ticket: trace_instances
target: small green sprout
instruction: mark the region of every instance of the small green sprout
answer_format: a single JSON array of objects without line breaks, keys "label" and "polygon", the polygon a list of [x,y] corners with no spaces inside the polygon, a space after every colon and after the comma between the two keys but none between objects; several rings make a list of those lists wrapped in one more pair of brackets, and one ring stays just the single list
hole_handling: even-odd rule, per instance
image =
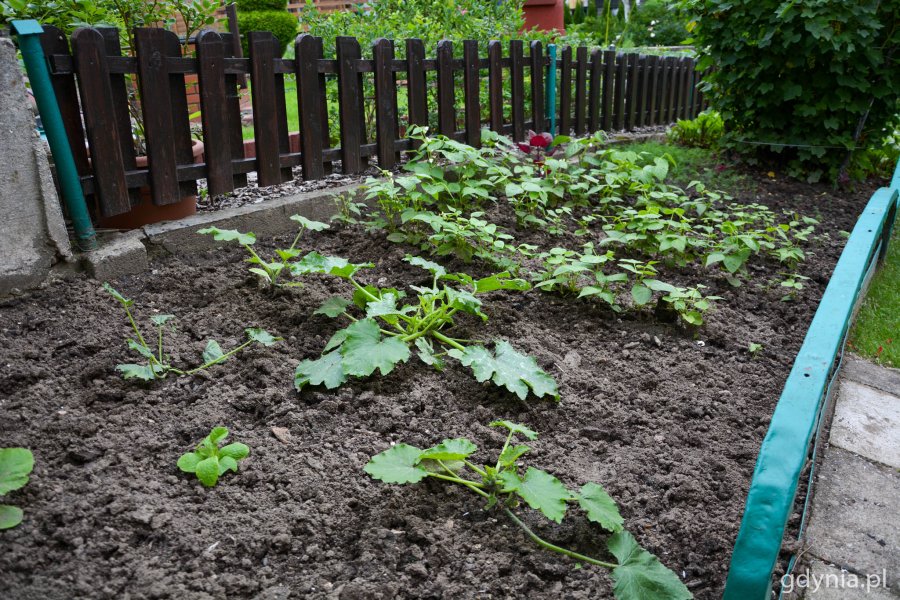
[{"label": "small green sprout", "polygon": [[225,440],[229,433],[228,429],[224,427],[215,427],[200,443],[193,452],[184,453],[178,460],[177,465],[183,472],[194,473],[203,485],[207,487],[213,487],[222,475],[229,470],[238,472],[238,462],[249,455],[250,450],[247,445],[240,443],[232,443],[219,448],[219,444]]},{"label": "small green sprout", "polygon": [[[0,496],[21,488],[28,483],[29,475],[33,469],[34,461],[32,452],[24,448],[0,448]],[[0,529],[7,529],[19,525],[23,519],[23,510],[15,506],[0,504]]]},{"label": "small green sprout", "polygon": [[759,343],[750,342],[748,348],[749,353],[756,359],[761,353],[763,349],[763,345]]}]

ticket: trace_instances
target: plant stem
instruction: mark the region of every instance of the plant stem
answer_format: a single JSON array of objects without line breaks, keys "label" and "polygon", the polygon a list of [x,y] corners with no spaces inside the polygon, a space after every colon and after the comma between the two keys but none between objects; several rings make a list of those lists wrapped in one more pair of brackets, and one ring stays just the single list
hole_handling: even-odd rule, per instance
[{"label": "plant stem", "polygon": [[429,473],[429,476],[444,480],[463,485],[463,486],[467,487],[473,491],[486,498],[490,498],[490,494],[480,489],[483,485],[478,483],[469,481],[458,477],[451,477],[436,473]]},{"label": "plant stem", "polygon": [[503,447],[499,455],[498,456],[498,460],[495,467],[495,470],[500,471],[500,461],[503,454],[507,448],[511,440],[514,431],[510,431],[507,437]]},{"label": "plant stem", "polygon": [[524,531],[529,538],[543,548],[549,550],[560,553],[580,561],[610,569],[614,569],[621,565],[613,563],[604,562],[555,545],[542,539],[536,534],[508,508],[504,506],[503,509],[507,516]]},{"label": "plant stem", "polygon": [[159,360],[161,364],[163,361],[163,334],[164,324],[159,326],[158,327],[158,346]]},{"label": "plant stem", "polygon": [[470,462],[466,460],[463,460],[464,464],[476,472],[483,477],[487,477],[487,473],[483,470],[477,466]]},{"label": "plant stem", "polygon": [[123,305],[128,319],[137,337],[140,342],[145,348],[148,347],[146,342],[143,337],[132,315],[128,306]]},{"label": "plant stem", "polygon": [[432,330],[431,333],[435,338],[452,347],[461,351],[465,352],[465,347],[458,343],[454,340],[444,335],[437,331]]},{"label": "plant stem", "polygon": [[248,340],[242,344],[227,353],[224,354],[216,359],[203,364],[193,369],[184,372],[185,375],[191,375],[197,372],[219,363],[223,362],[247,346],[253,343],[255,340]]}]

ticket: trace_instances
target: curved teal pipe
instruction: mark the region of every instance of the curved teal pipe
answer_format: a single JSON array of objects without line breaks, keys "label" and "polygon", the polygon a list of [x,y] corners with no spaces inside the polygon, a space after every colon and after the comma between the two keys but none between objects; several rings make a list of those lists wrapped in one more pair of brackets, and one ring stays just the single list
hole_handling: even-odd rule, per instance
[{"label": "curved teal pipe", "polygon": [[19,46],[55,164],[62,197],[74,227],[77,246],[82,250],[92,250],[97,248],[96,235],[87,208],[80,181],[48,70],[40,40],[40,35],[44,31],[36,20],[17,20],[10,23],[11,27],[18,37]]}]

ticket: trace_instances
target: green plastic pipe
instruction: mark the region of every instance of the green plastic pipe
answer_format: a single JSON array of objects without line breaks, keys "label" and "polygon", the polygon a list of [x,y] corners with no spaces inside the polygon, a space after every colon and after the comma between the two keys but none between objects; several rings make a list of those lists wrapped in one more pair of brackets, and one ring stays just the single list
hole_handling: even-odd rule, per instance
[{"label": "green plastic pipe", "polygon": [[557,52],[557,48],[555,44],[548,44],[549,66],[546,81],[546,90],[545,94],[546,102],[545,109],[546,117],[549,119],[550,125],[549,131],[555,138],[556,134],[556,102]]},{"label": "green plastic pipe", "polygon": [[857,222],[838,261],[782,392],[760,451],[748,494],[744,513],[731,559],[723,600],[769,600],[771,592],[772,577],[789,517],[792,512],[798,485],[832,373],[832,368],[849,328],[853,310],[878,249],[885,251],[900,199],[900,163],[890,188],[881,188],[874,193]]},{"label": "green plastic pipe", "polygon": [[97,248],[96,235],[88,211],[81,184],[48,70],[39,36],[44,32],[41,26],[36,20],[16,20],[11,22],[11,27],[18,37],[19,46],[55,164],[62,197],[74,227],[77,247],[82,250],[92,250]]}]

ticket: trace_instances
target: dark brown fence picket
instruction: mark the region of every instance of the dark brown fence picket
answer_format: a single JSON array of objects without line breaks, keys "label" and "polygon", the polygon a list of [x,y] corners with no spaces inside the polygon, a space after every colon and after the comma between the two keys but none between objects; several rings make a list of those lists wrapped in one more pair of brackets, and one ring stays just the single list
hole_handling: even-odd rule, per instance
[{"label": "dark brown fence picket", "polygon": [[588,105],[588,130],[595,133],[600,127],[600,111],[602,88],[602,52],[598,49],[594,49],[591,54],[590,63],[590,81]]},{"label": "dark brown fence picket", "polygon": [[587,48],[583,46],[577,49],[576,56],[575,99],[575,134],[580,136],[586,132],[586,109],[587,61]]},{"label": "dark brown fence picket", "polygon": [[572,71],[573,67],[572,60],[572,47],[566,46],[561,50],[560,67],[560,82],[559,101],[560,105],[559,114],[559,130],[561,135],[570,135],[572,127]]},{"label": "dark brown fence picket", "polygon": [[[564,47],[551,75],[559,87],[558,104],[545,110],[544,84],[549,62],[543,44],[532,41],[526,58],[522,40],[511,40],[506,58],[500,42],[489,42],[484,60],[475,41],[463,41],[461,58],[454,58],[450,41],[440,42],[430,60],[422,40],[405,40],[405,60],[396,60],[394,42],[382,39],[364,50],[355,38],[338,37],[335,60],[324,58],[322,39],[304,33],[295,40],[294,59],[281,59],[281,48],[270,32],[248,34],[249,57],[236,59],[233,34],[203,31],[194,39],[195,57],[182,57],[182,45],[172,33],[158,29],[135,29],[135,57],[122,57],[116,30],[79,29],[73,37],[71,55],[59,31],[48,27],[42,41],[85,193],[95,195],[101,216],[111,216],[131,210],[147,186],[155,204],[170,204],[196,192],[196,180],[206,179],[210,195],[225,194],[245,185],[247,174],[255,170],[261,187],[289,180],[293,166],[302,166],[303,179],[319,179],[332,171],[332,162],[340,159],[343,173],[360,173],[375,156],[380,168],[393,168],[402,160],[401,151],[415,149],[405,126],[437,124],[437,131],[477,147],[484,126],[522,141],[527,129],[547,132],[550,111],[558,111],[560,133],[579,135],[670,123],[677,118],[692,117],[708,105],[694,59],[650,56]],[[194,164],[185,78],[197,74],[200,116],[205,144],[204,161]],[[254,157],[245,159],[238,80],[249,75],[253,109]],[[133,106],[142,110],[149,166],[137,167],[130,110]],[[288,127],[284,77],[296,79],[299,143],[292,147]],[[374,83],[375,140],[369,144],[365,119],[364,76]],[[338,121],[330,123],[327,77],[337,78]],[[406,121],[402,121],[398,105],[398,85],[407,87]],[[340,147],[332,147],[332,128],[339,127]],[[483,84],[488,88],[487,107],[481,107]]]},{"label": "dark brown fence picket", "polygon": [[102,216],[111,216],[127,212],[132,208],[126,181],[120,133],[116,121],[116,107],[113,100],[105,43],[102,34],[96,29],[77,29],[72,36],[74,66],[78,73],[79,90],[87,137],[90,145],[94,190],[101,199],[100,208]]},{"label": "dark brown fence picket", "polygon": [[467,39],[463,44],[463,60],[464,68],[463,73],[464,87],[465,123],[464,127],[466,144],[475,147],[481,147],[481,123],[479,58],[477,41]]}]

